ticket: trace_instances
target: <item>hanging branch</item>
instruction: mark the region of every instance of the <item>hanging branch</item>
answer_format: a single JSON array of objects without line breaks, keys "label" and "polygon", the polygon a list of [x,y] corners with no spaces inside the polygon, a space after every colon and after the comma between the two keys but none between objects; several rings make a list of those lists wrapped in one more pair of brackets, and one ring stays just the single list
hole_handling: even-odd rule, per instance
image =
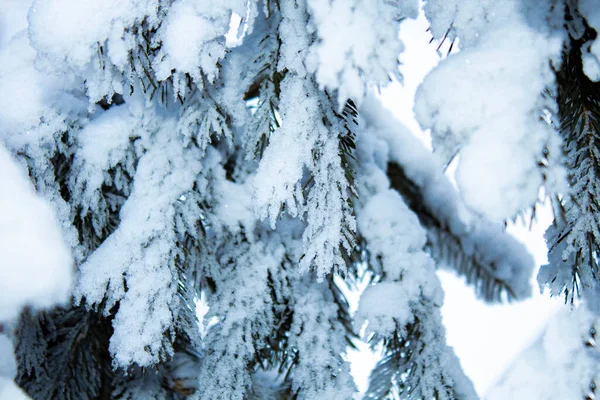
[{"label": "hanging branch", "polygon": [[569,48],[565,49],[560,69],[555,71],[558,89],[558,114],[560,122],[560,132],[564,141],[565,160],[571,189],[559,205],[559,215],[546,234],[549,248],[549,264],[541,268],[538,280],[542,283],[550,286],[552,295],[563,293],[567,302],[572,302],[586,290],[596,286],[600,279],[600,270],[597,260],[600,249],[600,233],[597,228],[600,224],[600,186],[598,182],[600,175],[600,83],[591,81],[583,71],[582,54],[582,47],[587,41],[595,38],[596,33],[589,28],[580,40],[571,38]]},{"label": "hanging branch", "polygon": [[[470,230],[464,223],[460,223],[460,230],[455,226],[451,226],[445,218],[429,206],[423,197],[422,189],[409,178],[399,164],[393,162],[388,164],[387,174],[390,179],[392,188],[399,192],[406,203],[417,216],[422,226],[427,230],[428,246],[430,254],[437,262],[448,266],[467,279],[467,283],[473,285],[478,296],[489,302],[499,302],[505,299],[510,301],[520,297],[519,292],[512,287],[513,283],[499,275],[500,263],[510,261],[511,254],[507,254],[500,258],[496,255],[487,254],[485,244],[487,232]],[[502,240],[513,245],[517,242],[504,233]],[[514,262],[519,262],[517,257]]]}]

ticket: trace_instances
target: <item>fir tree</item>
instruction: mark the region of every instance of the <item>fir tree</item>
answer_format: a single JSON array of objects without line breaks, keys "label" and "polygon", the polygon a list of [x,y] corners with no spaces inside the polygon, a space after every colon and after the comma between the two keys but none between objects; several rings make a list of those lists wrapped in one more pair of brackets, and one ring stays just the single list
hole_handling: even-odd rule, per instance
[{"label": "fir tree", "polygon": [[[366,322],[366,339],[384,353],[371,374],[366,398],[476,399],[476,395],[446,340],[440,312],[444,297],[435,268],[449,268],[464,276],[480,298],[493,303],[529,297],[533,261],[523,246],[504,232],[503,223],[534,207],[541,187],[560,201],[549,266],[540,275],[568,298],[597,285],[596,144],[600,59],[595,30],[600,24],[590,1],[570,2],[428,0],[424,8],[434,40],[460,41],[461,51],[444,59],[419,88],[415,110],[420,124],[431,129],[434,154],[387,112],[372,91],[398,75],[398,58],[403,46],[397,35],[402,19],[418,17],[418,1],[300,0],[145,0],[141,1],[35,0],[28,6],[27,29],[0,43],[0,87],[16,97],[0,101],[0,164],[7,177],[0,231],[6,237],[17,224],[18,238],[0,245],[7,266],[0,269],[4,275],[31,278],[31,291],[14,291],[12,279],[0,284],[1,355],[7,354],[4,337],[12,339],[16,364],[1,372],[34,399],[352,399],[357,392],[344,354]],[[342,288],[366,273],[371,280],[354,315]],[[443,170],[458,155],[456,189]],[[210,308],[203,321],[198,321],[196,303],[202,297]],[[242,18],[232,40],[232,15]],[[13,208],[25,223],[7,218]],[[209,325],[202,336],[198,324]]]}]

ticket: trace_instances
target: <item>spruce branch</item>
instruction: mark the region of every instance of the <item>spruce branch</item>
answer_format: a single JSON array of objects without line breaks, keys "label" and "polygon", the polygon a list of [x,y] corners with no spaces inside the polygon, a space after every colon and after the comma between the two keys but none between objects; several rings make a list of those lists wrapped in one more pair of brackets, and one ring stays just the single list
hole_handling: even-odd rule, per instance
[{"label": "spruce branch", "polygon": [[595,33],[588,28],[581,39],[571,39],[569,47],[564,50],[561,68],[555,71],[558,89],[558,114],[560,122],[560,132],[564,142],[565,161],[571,190],[562,200],[558,207],[559,213],[546,234],[549,250],[549,264],[542,267],[538,279],[540,283],[550,286],[552,295],[563,293],[566,301],[571,303],[587,289],[597,286],[600,279],[600,270],[597,260],[600,249],[600,186],[598,182],[600,175],[600,83],[590,81],[583,70],[582,57],[582,46],[589,40],[595,38]]},{"label": "spruce branch", "polygon": [[369,383],[365,398],[371,400],[402,399],[417,399],[432,398],[437,400],[463,399],[463,394],[455,387],[456,383],[443,372],[443,368],[450,368],[446,365],[440,368],[441,355],[435,343],[431,339],[443,340],[443,338],[435,338],[431,336],[433,332],[427,330],[423,325],[432,322],[427,320],[428,315],[415,315],[414,321],[404,326],[397,321],[395,330],[391,336],[385,338],[375,334],[368,340],[373,350],[382,347],[384,355],[371,372],[369,378]]},{"label": "spruce branch", "polygon": [[[387,174],[391,182],[391,187],[400,193],[406,203],[417,216],[422,226],[427,230],[428,246],[429,252],[436,261],[453,269],[459,274],[465,277],[468,283],[474,286],[477,295],[489,302],[498,302],[504,299],[511,300],[520,298],[518,291],[513,288],[511,282],[499,276],[499,261],[497,257],[491,257],[485,253],[487,249],[480,247],[473,248],[474,239],[465,225],[461,223],[459,231],[456,226],[452,226],[424,200],[423,189],[410,179],[399,164],[393,162],[388,164]],[[511,241],[507,236],[505,240]]]},{"label": "spruce branch", "polygon": [[252,61],[254,74],[250,79],[250,83],[242,98],[249,104],[253,101],[257,102],[256,106],[252,106],[253,115],[248,133],[253,136],[248,139],[246,145],[246,159],[261,160],[272,134],[280,128],[279,106],[281,91],[280,85],[286,74],[286,70],[281,71],[277,69],[280,57],[281,45],[278,29],[282,17],[279,11],[272,8],[271,4],[267,3],[257,18],[258,23],[264,24],[264,29],[260,30],[256,29],[254,33],[247,38],[244,45],[252,49],[257,54]]},{"label": "spruce branch", "polygon": [[[17,383],[35,400],[55,399],[74,400],[84,397],[89,398],[108,399],[111,391],[113,376],[110,356],[108,352],[108,341],[112,334],[111,320],[99,317],[96,313],[86,310],[83,305],[66,309],[57,309],[51,312],[34,315],[29,312],[23,313],[18,327],[16,353],[19,364]],[[40,353],[32,352],[32,348],[39,349]]]}]

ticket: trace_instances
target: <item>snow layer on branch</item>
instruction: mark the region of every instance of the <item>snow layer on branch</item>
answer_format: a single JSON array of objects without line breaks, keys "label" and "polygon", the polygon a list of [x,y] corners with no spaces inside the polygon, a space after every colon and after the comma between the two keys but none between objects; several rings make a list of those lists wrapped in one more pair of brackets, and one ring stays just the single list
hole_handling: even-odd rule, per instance
[{"label": "snow layer on branch", "polygon": [[306,217],[307,226],[303,236],[305,251],[299,266],[305,272],[312,266],[316,267],[319,277],[323,277],[332,268],[345,266],[340,251],[350,251],[353,245],[344,230],[355,231],[355,221],[348,201],[350,189],[340,158],[339,145],[340,124],[333,122],[325,127],[323,113],[331,117],[331,101],[316,90],[315,86],[306,79],[290,74],[281,82],[281,101],[280,105],[281,127],[271,135],[269,144],[261,160],[254,180],[256,213],[262,219],[268,218],[273,229],[283,208],[293,217]]},{"label": "snow layer on branch", "polygon": [[352,399],[356,391],[348,363],[341,358],[346,349],[345,329],[339,321],[338,316],[339,310],[332,297],[331,293],[326,282],[317,283],[313,281],[305,280],[305,284],[299,283],[296,287],[297,292],[294,307],[294,321],[291,327],[290,346],[296,348],[300,356],[298,363],[293,370],[293,388],[301,390],[307,400],[329,399],[334,400],[341,400]]},{"label": "snow layer on branch", "polygon": [[[122,174],[135,175],[135,162],[131,141],[136,138],[147,135],[147,129],[143,126],[144,118],[139,99],[127,98],[127,102],[120,106],[114,106],[89,122],[77,135],[77,149],[74,156],[72,169],[78,173],[71,175],[69,184],[71,190],[74,195],[72,200],[73,206],[79,206],[82,217],[89,213],[94,221],[98,236],[103,237],[99,231],[106,221],[95,221],[99,218],[102,219],[106,210],[99,210],[98,205],[106,202],[106,196],[102,191],[102,185],[111,184],[119,191],[129,194],[128,179]],[[112,178],[109,171],[121,164],[121,168]]]},{"label": "snow layer on branch", "polygon": [[[359,111],[363,119],[360,139],[359,156],[361,160],[361,169],[369,175],[363,179],[370,188],[370,192],[361,193],[359,199],[388,187],[387,164],[391,161],[399,164],[410,181],[417,186],[424,208],[440,222],[441,228],[446,229],[460,240],[461,250],[467,256],[475,256],[480,262],[495,266],[494,276],[506,282],[512,288],[515,298],[525,298],[531,296],[531,287],[529,282],[534,264],[533,259],[524,246],[504,231],[501,224],[492,222],[470,211],[464,204],[448,178],[443,174],[443,167],[438,158],[433,154],[380,104],[373,96],[368,96]],[[428,241],[436,240],[434,236],[428,235]]]},{"label": "snow layer on branch", "polygon": [[[555,81],[549,61],[559,56],[562,42],[559,35],[552,35],[532,23],[521,8],[522,2],[516,0],[463,8],[474,16],[483,13],[480,19],[487,20],[484,28],[471,32],[476,40],[466,41],[462,51],[447,58],[427,76],[416,94],[415,113],[423,128],[431,128],[434,148],[447,163],[459,150],[461,155],[456,177],[461,194],[469,206],[497,221],[513,217],[521,210],[535,202],[543,178],[538,163],[551,136],[556,135],[540,117],[543,106],[540,94]],[[454,12],[445,9],[455,3],[434,2],[429,5],[434,24],[438,14],[445,10],[452,16]]]},{"label": "snow layer on branch", "polygon": [[304,200],[301,182],[305,168],[309,168],[312,163],[312,151],[318,138],[324,134],[317,131],[324,128],[315,120],[320,114],[318,99],[313,96],[309,96],[305,79],[285,79],[281,84],[281,94],[280,113],[282,121],[282,127],[273,134],[261,160],[255,178],[255,202],[260,219],[268,218],[273,229],[283,205],[287,211],[292,217],[302,213]]},{"label": "snow layer on branch", "polygon": [[497,2],[493,0],[468,1],[452,0],[428,0],[425,4],[423,9],[427,18],[430,22],[430,30],[434,38],[440,40],[447,36],[451,41],[459,37],[461,47],[469,47],[478,41],[481,33],[485,31],[488,26],[490,20],[493,20],[497,11],[494,6]]},{"label": "snow layer on branch", "polygon": [[239,235],[230,237],[219,257],[212,273],[217,291],[209,298],[210,308],[206,318],[216,317],[220,321],[210,328],[206,341],[206,354],[202,361],[199,379],[199,398],[230,400],[242,400],[250,390],[251,378],[248,366],[254,359],[256,351],[265,345],[263,340],[272,334],[274,320],[273,313],[276,307],[267,284],[270,276],[276,276],[284,255],[284,248],[275,240],[270,240],[269,236],[264,237],[266,243],[249,244],[239,240]]},{"label": "snow layer on branch", "polygon": [[419,302],[422,295],[441,306],[443,299],[443,293],[436,277],[433,261],[425,252],[426,234],[415,215],[406,205],[397,192],[387,189],[371,197],[358,214],[358,224],[359,230],[367,241],[373,262],[379,256],[388,281],[371,286],[362,294],[357,313],[357,326],[361,325],[365,320],[369,321],[369,332],[375,332],[385,336],[392,335],[398,322],[402,326],[413,321],[413,304]]},{"label": "snow layer on branch", "polygon": [[[361,181],[379,181],[360,194],[369,197],[357,212],[359,230],[366,240],[373,265],[380,262],[385,274],[384,280],[367,288],[361,297],[355,319],[356,327],[368,322],[366,335],[373,333],[380,338],[390,338],[397,333],[413,350],[408,381],[416,398],[432,398],[434,393],[445,399],[446,390],[450,390],[459,398],[472,399],[476,398],[473,386],[463,374],[457,359],[445,342],[445,333],[441,320],[440,308],[443,302],[443,292],[435,272],[433,261],[425,251],[427,236],[416,215],[408,207],[397,192],[387,188],[390,182],[384,182],[377,164],[382,162],[384,169],[387,164],[385,147],[376,138],[376,129],[368,125],[366,131],[361,131],[359,159]],[[370,189],[376,193],[369,196]]]},{"label": "snow layer on branch", "polygon": [[29,27],[28,31],[32,47],[37,51],[37,66],[44,71],[54,73],[63,77],[72,76],[85,77],[85,85],[90,101],[90,105],[115,92],[124,93],[124,82],[121,73],[127,69],[131,60],[129,53],[131,49],[137,47],[130,27],[145,20],[149,25],[154,26],[159,22],[157,14],[160,0],[137,1],[133,0],[109,0],[101,2],[90,0],[34,0],[29,12]]},{"label": "snow layer on branch", "polygon": [[550,321],[542,334],[529,348],[524,351],[514,363],[507,368],[506,372],[499,382],[494,385],[486,396],[488,400],[523,399],[529,399],[533,398],[542,400],[565,399],[581,399],[587,397],[591,382],[597,378],[599,372],[598,365],[598,351],[595,340],[600,324],[593,314],[581,305],[577,310],[571,310],[566,307],[558,312]]},{"label": "snow layer on branch", "polygon": [[305,60],[307,55],[308,50],[312,42],[307,25],[307,21],[308,17],[306,7],[306,2],[302,0],[291,0],[281,2],[281,13],[283,18],[279,26],[279,35],[281,40],[280,57],[277,68],[280,73],[286,69],[291,72],[295,73],[302,77],[306,76]]},{"label": "snow layer on branch", "polygon": [[49,307],[57,303],[67,302],[71,290],[73,261],[70,253],[62,239],[61,231],[52,208],[35,193],[30,181],[3,146],[0,144],[0,171],[2,171],[2,185],[0,185],[0,215],[0,254],[2,261],[0,268],[0,322],[16,318],[24,306]]},{"label": "snow layer on branch", "polygon": [[498,22],[506,18],[511,18],[517,10],[526,14],[529,22],[546,30],[548,27],[562,29],[564,16],[564,8],[552,1],[546,2],[540,2],[533,0],[511,0],[507,2],[499,3],[493,0],[427,0],[424,5],[423,10],[430,23],[430,32],[436,40],[460,40],[460,47],[464,49],[476,45],[486,32]]},{"label": "snow layer on branch", "polygon": [[43,68],[60,74],[86,76],[85,84],[91,101],[96,102],[106,95],[114,92],[123,93],[124,84],[136,74],[156,88],[156,81],[163,81],[173,76],[174,94],[186,95],[186,73],[190,76],[198,86],[203,86],[203,74],[212,82],[218,74],[218,61],[225,55],[225,39],[232,13],[246,15],[246,0],[230,0],[226,2],[210,3],[194,0],[180,0],[173,3],[169,0],[109,0],[101,2],[90,0],[35,0],[29,14],[29,31],[33,47],[38,51],[38,61]]},{"label": "snow layer on branch", "polygon": [[134,25],[141,25],[143,21],[149,30],[159,25],[159,15],[166,0],[110,0],[99,2],[92,0],[34,0],[29,13],[29,35],[32,46],[37,52],[37,65],[43,70],[63,76],[74,76],[85,77],[85,84],[91,105],[114,92],[123,93],[125,80],[122,75],[137,60],[130,53],[138,54],[141,46],[136,35],[143,33]]},{"label": "snow layer on branch", "polygon": [[382,0],[367,2],[355,0],[351,1],[336,0],[332,1],[308,0],[308,7],[312,22],[316,29],[318,41],[312,45],[307,63],[310,71],[316,73],[316,79],[320,86],[332,90],[338,90],[338,101],[341,108],[347,98],[359,100],[363,98],[367,85],[380,85],[388,82],[390,76],[398,76],[398,58],[403,46],[398,35],[400,20],[404,17],[416,18],[418,14],[418,0],[404,0],[398,4]]},{"label": "snow layer on branch", "polygon": [[[582,52],[583,69],[586,75],[593,81],[600,81],[600,40],[596,39],[590,43],[586,43]],[[590,27],[596,30],[596,32],[600,32],[600,9],[597,2],[593,0],[579,0],[578,9],[581,14],[586,20]]]},{"label": "snow layer on branch", "polygon": [[0,96],[0,135],[11,149],[22,149],[29,145],[39,145],[39,142],[52,137],[57,131],[66,129],[65,118],[82,111],[82,107],[78,105],[73,94],[69,94],[64,90],[73,86],[73,80],[68,77],[59,78],[39,72],[34,66],[35,52],[30,46],[26,32],[20,31],[11,40],[0,48],[0,92],[11,95]]},{"label": "snow layer on branch", "polygon": [[[164,80],[171,76],[173,70],[175,70],[179,79],[183,79],[185,74],[189,74],[199,86],[202,86],[201,70],[211,82],[218,76],[218,61],[225,56],[225,36],[229,30],[231,14],[246,15],[246,0],[233,0],[214,2],[210,2],[194,0],[180,0],[173,3],[165,20],[162,24],[158,34],[162,39],[162,45],[154,66],[159,80]],[[182,84],[179,90],[184,90]]]},{"label": "snow layer on branch", "polygon": [[114,330],[109,349],[116,365],[125,367],[133,363],[147,367],[157,362],[171,350],[163,335],[171,329],[174,316],[171,312],[177,290],[174,267],[175,249],[177,240],[174,228],[175,204],[180,195],[190,190],[202,166],[199,160],[199,150],[185,149],[180,139],[175,135],[175,121],[168,119],[148,138],[153,142],[139,161],[131,194],[120,211],[121,222],[117,230],[109,236],[81,267],[75,297],[90,306],[102,306],[106,313],[119,301],[119,309],[113,321]]},{"label": "snow layer on branch", "polygon": [[127,59],[127,49],[129,44],[124,42],[124,31],[135,23],[147,17],[150,23],[156,21],[156,12],[158,8],[159,0],[136,1],[132,0],[108,0],[100,2],[92,0],[35,0],[29,12],[30,28],[29,32],[33,44],[47,63],[54,64],[60,68],[67,66],[73,68],[75,72],[83,72],[88,64],[98,58],[98,46],[108,41],[108,53],[114,63],[124,69]]}]

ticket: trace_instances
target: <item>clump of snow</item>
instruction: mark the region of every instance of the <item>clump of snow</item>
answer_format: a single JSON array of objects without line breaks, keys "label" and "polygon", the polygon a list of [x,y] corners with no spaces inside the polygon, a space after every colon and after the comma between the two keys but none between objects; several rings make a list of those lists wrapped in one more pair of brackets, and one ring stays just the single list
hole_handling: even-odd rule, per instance
[{"label": "clump of snow", "polygon": [[133,26],[143,21],[150,27],[155,27],[158,23],[158,13],[161,9],[162,0],[135,1],[131,0],[110,0],[102,2],[96,2],[92,0],[42,1],[34,0],[29,12],[29,23],[28,32],[32,47],[37,51],[36,64],[41,70],[62,77],[78,77],[85,82],[86,93],[92,105],[106,96],[110,97],[114,93],[124,93],[125,80],[122,73],[131,69],[132,64],[138,64],[138,59],[129,53],[133,49],[139,50]]},{"label": "clump of snow", "polygon": [[157,7],[158,1],[135,2],[130,0],[125,1],[113,0],[98,2],[91,0],[35,0],[29,12],[30,35],[34,47],[40,51],[48,63],[59,66],[65,63],[78,71],[83,71],[87,65],[98,56],[98,46],[103,44],[109,38],[109,48],[111,43],[121,41],[124,30],[135,22],[139,15],[150,9]]},{"label": "clump of snow", "polygon": [[[0,96],[0,135],[11,148],[21,148],[30,144],[37,144],[46,137],[51,137],[55,132],[65,128],[64,117],[82,111],[73,102],[74,96],[64,90],[72,84],[73,80],[68,77],[59,78],[39,72],[34,66],[35,52],[30,46],[26,32],[22,31],[13,36],[12,40],[0,47],[0,92],[11,94],[4,96]],[[69,107],[73,107],[61,117],[60,112]]]},{"label": "clump of snow", "polygon": [[[583,69],[587,76],[593,81],[600,81],[600,40],[596,39],[590,43],[586,43],[582,51]],[[590,0],[581,0],[578,4],[578,10],[580,13],[586,20],[590,27],[596,30],[596,32],[600,31],[600,10],[596,1]]]},{"label": "clump of snow", "polygon": [[341,107],[346,99],[351,98],[358,100],[363,98],[368,84],[375,85],[386,84],[389,80],[389,76],[398,76],[398,57],[404,47],[398,36],[399,23],[403,17],[417,18],[418,12],[418,2],[414,0],[404,1],[399,4],[379,0],[367,3],[360,1],[331,1],[309,0],[308,9],[319,40],[312,45],[307,61],[309,71],[314,72],[320,86],[332,90],[338,90],[338,100]]},{"label": "clump of snow", "polygon": [[[408,301],[412,298],[406,292],[406,288],[402,283],[396,282],[382,282],[375,285],[370,286],[365,290],[361,296],[357,314],[361,319],[361,321],[368,321],[369,326],[369,330],[376,330],[377,333],[385,337],[391,336],[397,328],[398,323],[404,324],[412,322],[414,317]],[[359,321],[357,320],[357,326],[359,326]]]},{"label": "clump of snow", "polygon": [[[367,240],[372,251],[391,259],[385,260],[388,265],[386,271],[388,278],[393,279],[405,278],[406,271],[413,267],[418,269],[420,266],[431,262],[430,258],[423,252],[427,239],[425,231],[420,225],[417,217],[407,206],[396,191],[387,189],[371,197],[361,211],[358,217],[359,230]],[[414,284],[413,290],[419,290]]]},{"label": "clump of snow", "polygon": [[0,255],[3,261],[0,268],[0,321],[16,318],[23,307],[28,306],[43,308],[67,302],[71,292],[73,262],[70,253],[62,239],[62,234],[53,210],[47,203],[36,195],[31,183],[20,167],[0,144],[0,168],[3,178],[3,183],[0,187],[0,225]]},{"label": "clump of snow", "polygon": [[211,83],[218,76],[219,70],[218,62],[225,56],[225,36],[229,30],[229,25],[232,13],[245,15],[246,7],[244,1],[236,0],[230,0],[226,2],[220,2],[218,6],[213,3],[190,0],[178,0],[172,5],[158,33],[162,40],[162,46],[154,62],[154,67],[158,80],[167,80],[175,70],[177,88],[175,92],[185,93],[185,74],[189,75],[199,86],[203,86],[203,74]]},{"label": "clump of snow", "polygon": [[481,7],[488,22],[480,32],[473,30],[478,36],[471,47],[465,45],[462,51],[445,59],[425,79],[418,91],[415,104],[416,116],[423,128],[432,130],[433,146],[446,163],[460,151],[460,161],[455,176],[462,196],[469,206],[496,221],[514,217],[518,212],[534,203],[542,180],[542,173],[537,165],[546,144],[555,133],[539,117],[542,107],[541,92],[555,81],[549,61],[560,54],[562,39],[559,35],[550,35],[532,26],[519,8],[520,2],[512,1]]}]

